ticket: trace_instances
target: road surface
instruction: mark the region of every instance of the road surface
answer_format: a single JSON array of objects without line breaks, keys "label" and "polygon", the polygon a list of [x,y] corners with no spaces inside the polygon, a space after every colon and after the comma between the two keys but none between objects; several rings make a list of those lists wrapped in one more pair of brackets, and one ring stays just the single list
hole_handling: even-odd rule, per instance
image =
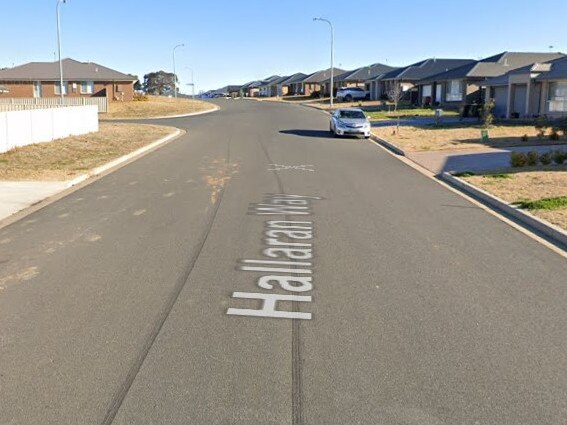
[{"label": "road surface", "polygon": [[328,118],[319,111],[291,105],[221,100],[222,111],[209,115],[164,121],[188,131],[185,136],[0,230],[0,424],[220,424],[253,424],[554,425],[565,424],[567,413],[567,260],[403,163],[369,141],[328,138]]}]

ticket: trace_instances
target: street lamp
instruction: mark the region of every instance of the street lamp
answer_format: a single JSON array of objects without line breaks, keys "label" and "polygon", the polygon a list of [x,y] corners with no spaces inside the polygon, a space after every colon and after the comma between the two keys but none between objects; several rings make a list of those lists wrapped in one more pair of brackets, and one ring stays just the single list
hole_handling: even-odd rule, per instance
[{"label": "street lamp", "polygon": [[177,44],[173,49],[173,64],[174,84],[174,96],[176,100],[177,98],[177,79],[176,75],[175,58],[175,50],[180,47],[184,47],[184,44]]},{"label": "street lamp", "polygon": [[61,40],[60,31],[61,33],[60,26],[60,3],[66,3],[66,0],[57,0],[56,12],[57,18],[57,27],[58,49],[59,63],[60,89],[61,103],[63,104],[64,97],[63,88],[63,69],[61,55]]},{"label": "street lamp", "polygon": [[189,70],[191,73],[191,82],[192,83],[186,84],[192,87],[192,98],[194,99],[195,94],[194,93],[194,74],[193,69],[189,67],[185,67],[185,69]]},{"label": "street lamp", "polygon": [[334,107],[333,106],[334,87],[333,89],[334,82],[334,72],[333,67],[334,67],[333,63],[334,59],[334,28],[330,20],[324,18],[316,17],[312,21],[320,21],[328,23],[330,27],[331,33],[331,66],[330,89],[330,108]]}]

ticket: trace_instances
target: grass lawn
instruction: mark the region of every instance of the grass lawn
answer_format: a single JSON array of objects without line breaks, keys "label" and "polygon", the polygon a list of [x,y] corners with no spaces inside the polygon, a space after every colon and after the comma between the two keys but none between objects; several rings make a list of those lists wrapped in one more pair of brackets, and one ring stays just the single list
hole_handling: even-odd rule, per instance
[{"label": "grass lawn", "polygon": [[[372,129],[373,134],[390,142],[409,152],[422,151],[453,150],[467,149],[476,150],[490,148],[521,146],[567,144],[567,137],[563,136],[557,141],[553,141],[546,137],[538,138],[534,126],[516,125],[495,125],[489,131],[489,139],[486,143],[481,140],[481,127],[476,125],[456,124],[444,126],[400,126],[399,133],[395,133],[395,126],[377,127]],[[520,139],[525,135],[529,136],[527,142]]]},{"label": "grass lawn", "polygon": [[[396,119],[398,115],[402,118],[425,117],[434,117],[435,110],[433,109],[416,108],[410,109],[399,109],[396,114],[393,110],[391,106],[391,110],[371,111],[364,111],[371,121],[382,120],[387,120]],[[459,115],[457,111],[443,110],[443,117],[455,117]]]},{"label": "grass lawn", "polygon": [[109,112],[105,114],[100,114],[100,120],[139,118],[150,118],[155,117],[180,115],[212,109],[214,105],[205,101],[194,99],[178,99],[156,96],[148,96],[148,101],[116,102],[109,102]]},{"label": "grass lawn", "polygon": [[481,175],[475,175],[461,178],[474,185],[510,203],[514,203],[533,214],[567,230],[567,164],[557,166],[523,167],[520,172],[517,168],[501,170],[497,173]]},{"label": "grass lawn", "polygon": [[70,179],[122,156],[175,132],[172,127],[149,125],[112,123],[101,123],[99,132],[79,136],[75,136],[50,142],[31,145],[14,149],[0,155],[0,180],[28,180],[57,181]]}]

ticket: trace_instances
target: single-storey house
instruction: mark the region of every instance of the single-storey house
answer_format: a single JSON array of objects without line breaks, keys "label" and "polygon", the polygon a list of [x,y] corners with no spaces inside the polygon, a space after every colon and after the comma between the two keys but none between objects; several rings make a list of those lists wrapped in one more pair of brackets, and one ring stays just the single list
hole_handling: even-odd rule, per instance
[{"label": "single-storey house", "polygon": [[341,75],[337,78],[335,86],[336,88],[345,87],[359,87],[371,92],[371,82],[370,80],[378,76],[386,73],[397,68],[390,66],[379,63],[376,63],[371,65],[358,68],[353,71],[348,72]]},{"label": "single-storey house", "polygon": [[487,97],[494,99],[495,103],[493,113],[496,117],[505,118],[530,118],[545,115],[552,117],[558,117],[567,116],[567,55],[559,58],[542,63],[536,63],[511,71],[504,75],[485,81]]},{"label": "single-storey house", "polygon": [[266,78],[262,80],[260,85],[259,88],[259,93],[258,95],[262,97],[267,97],[271,96],[271,84],[275,81],[281,78],[279,75],[273,75],[271,76]]},{"label": "single-storey house", "polygon": [[[92,62],[81,62],[71,59],[64,59],[62,63],[63,67],[63,95],[69,97],[104,97],[114,101],[133,101],[134,90],[133,86],[137,78]],[[0,70],[0,85],[5,86],[9,92],[0,92],[0,97],[23,98],[44,98],[59,97],[61,93],[60,80],[59,61],[53,62],[33,62],[11,68]]]},{"label": "single-storey house", "polygon": [[288,90],[287,86],[284,87],[281,83],[289,78],[289,76],[283,76],[271,81],[268,85],[268,96],[272,97],[279,96],[284,96],[286,95]]},{"label": "single-storey house", "polygon": [[374,89],[371,94],[371,99],[376,100],[386,95],[389,90],[396,85],[400,85],[404,95],[404,99],[409,101],[413,104],[418,103],[419,95],[419,90],[417,86],[420,81],[437,74],[474,62],[474,60],[468,59],[445,59],[431,58],[410,65],[405,67],[395,69],[386,73],[369,80],[370,86]]},{"label": "single-storey house", "polygon": [[447,108],[457,109],[472,104],[484,104],[485,93],[484,86],[487,79],[503,75],[512,70],[538,62],[544,62],[564,56],[560,53],[538,53],[516,52],[504,52],[499,54],[477,61],[425,78],[419,82],[419,103],[423,105],[437,105]]},{"label": "single-storey house", "polygon": [[262,85],[262,81],[256,80],[247,83],[241,86],[240,90],[241,96],[246,97],[258,97],[260,91],[259,87]]},{"label": "single-storey house", "polygon": [[282,88],[282,93],[284,92],[286,93],[282,95],[300,95],[304,94],[304,89],[303,82],[309,75],[302,73],[296,73],[279,83]]},{"label": "single-storey house", "polygon": [[[329,96],[330,92],[329,87],[330,84],[331,68],[319,71],[312,74],[308,77],[302,81],[304,89],[304,94],[309,96],[313,93],[320,92],[324,96]],[[333,76],[339,76],[345,72],[345,70],[338,68],[333,68]]]}]

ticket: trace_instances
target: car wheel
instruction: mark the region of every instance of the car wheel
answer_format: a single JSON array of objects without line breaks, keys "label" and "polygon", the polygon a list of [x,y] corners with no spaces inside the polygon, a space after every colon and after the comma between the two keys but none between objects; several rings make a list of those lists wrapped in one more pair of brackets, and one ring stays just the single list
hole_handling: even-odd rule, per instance
[{"label": "car wheel", "polygon": [[345,101],[350,102],[352,102],[353,98],[352,95],[348,95],[346,96],[345,97]]}]

